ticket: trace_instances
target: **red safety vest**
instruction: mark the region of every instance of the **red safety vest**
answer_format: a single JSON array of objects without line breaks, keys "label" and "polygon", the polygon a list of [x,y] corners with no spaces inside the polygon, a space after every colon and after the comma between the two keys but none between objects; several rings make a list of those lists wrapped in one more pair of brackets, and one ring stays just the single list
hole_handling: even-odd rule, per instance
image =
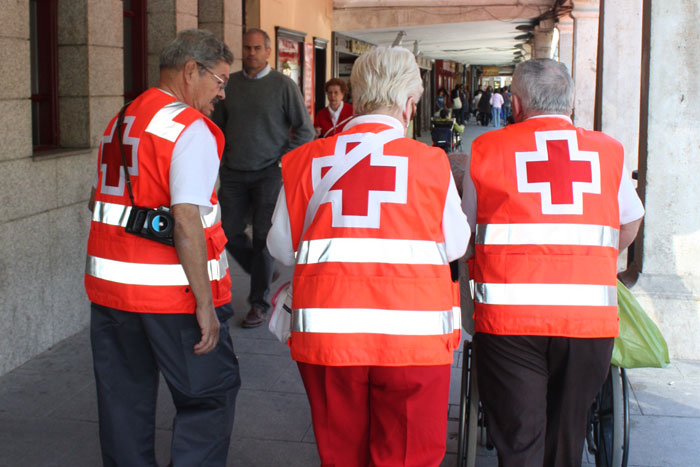
[{"label": "red safety vest", "polygon": [[343,157],[362,140],[364,134],[381,132],[389,127],[380,123],[361,123],[336,136],[311,142],[287,154],[282,161],[282,171],[294,250],[298,253],[293,280],[293,301],[292,336],[289,342],[293,359],[300,362],[334,366],[358,365],[397,366],[451,364],[454,350],[459,344],[460,314],[454,312],[454,292],[445,250],[442,220],[451,173],[448,161],[443,151],[406,138],[400,138],[390,142],[363,159],[340,178],[325,197],[312,222],[301,239],[309,199],[323,174],[332,165],[334,157]]},{"label": "red safety vest", "polygon": [[[125,311],[155,313],[194,313],[195,299],[177,255],[176,248],[124,232],[131,206],[122,166],[121,155],[115,129],[117,116],[107,126],[99,151],[96,196],[88,242],[85,284],[89,299],[94,303]],[[131,180],[135,204],[142,207],[170,207],[169,173],[172,153],[177,140],[185,128],[202,117],[216,138],[219,159],[223,150],[224,138],[219,128],[199,112],[160,90],[152,88],[140,95],[126,110],[124,121],[123,143]],[[210,199],[215,209],[209,214],[202,217],[208,257],[208,268],[215,306],[223,305],[231,301],[231,282],[224,248],[227,241],[220,223],[220,211],[215,191]]]},{"label": "red safety vest", "polygon": [[620,143],[604,134],[574,127],[568,120],[555,117],[531,118],[501,130],[487,133],[475,140],[472,147],[471,172],[478,199],[476,242],[473,278],[475,282],[475,328],[477,332],[505,335],[531,335],[591,338],[614,337],[618,332],[616,297],[616,267],[620,229],[618,195],[623,167],[623,149]]}]

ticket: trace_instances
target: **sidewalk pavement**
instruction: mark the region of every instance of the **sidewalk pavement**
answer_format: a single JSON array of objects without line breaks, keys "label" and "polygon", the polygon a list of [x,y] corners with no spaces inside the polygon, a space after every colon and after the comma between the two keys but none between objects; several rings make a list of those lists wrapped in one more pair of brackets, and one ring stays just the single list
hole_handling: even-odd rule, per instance
[{"label": "sidewalk pavement", "polygon": [[[101,465],[98,435],[96,401],[88,330],[85,329],[0,378],[0,467],[42,467],[46,466],[89,467]],[[245,303],[249,278],[230,260],[233,287],[235,316],[230,322],[231,333],[239,360],[242,381],[228,461],[228,466],[253,467],[283,466],[302,467],[319,465],[314,439],[308,402],[295,363],[291,361],[287,347],[276,340],[265,326],[254,329],[241,329],[240,324],[248,309]],[[632,385],[631,416],[630,466],[659,467],[677,467],[700,466],[700,361],[675,361],[666,369],[638,369],[627,372]],[[447,452],[441,467],[456,466],[458,416],[462,351],[455,353],[450,394]],[[168,464],[173,409],[166,385],[161,382],[156,425],[156,450],[159,466]],[[497,465],[495,452],[479,448],[477,466],[489,467]],[[291,269],[285,269],[274,286],[274,290],[291,278]],[[480,128],[469,125],[468,134],[484,132]],[[594,465],[591,457],[584,452],[584,465]],[[471,141],[465,137],[465,148],[470,147]]]}]

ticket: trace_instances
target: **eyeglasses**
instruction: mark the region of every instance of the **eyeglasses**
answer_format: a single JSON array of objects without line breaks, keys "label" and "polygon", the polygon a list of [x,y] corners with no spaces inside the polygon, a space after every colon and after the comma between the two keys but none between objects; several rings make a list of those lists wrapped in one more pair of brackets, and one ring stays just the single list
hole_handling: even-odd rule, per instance
[{"label": "eyeglasses", "polygon": [[227,82],[217,75],[206,66],[201,63],[197,62],[196,62],[198,66],[202,68],[213,76],[218,82],[218,86],[220,91],[224,91],[226,86]]}]

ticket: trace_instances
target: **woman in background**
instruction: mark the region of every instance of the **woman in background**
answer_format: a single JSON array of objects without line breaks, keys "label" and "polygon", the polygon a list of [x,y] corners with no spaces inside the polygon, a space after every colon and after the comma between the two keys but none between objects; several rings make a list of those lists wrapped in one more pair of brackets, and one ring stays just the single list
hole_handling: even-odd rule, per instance
[{"label": "woman in background", "polygon": [[331,78],[324,86],[328,100],[328,106],[320,110],[316,115],[314,121],[314,126],[316,133],[316,137],[329,137],[341,132],[348,121],[352,119],[353,115],[353,109],[352,105],[344,102],[344,98],[348,90],[347,84],[342,79],[336,78]]}]

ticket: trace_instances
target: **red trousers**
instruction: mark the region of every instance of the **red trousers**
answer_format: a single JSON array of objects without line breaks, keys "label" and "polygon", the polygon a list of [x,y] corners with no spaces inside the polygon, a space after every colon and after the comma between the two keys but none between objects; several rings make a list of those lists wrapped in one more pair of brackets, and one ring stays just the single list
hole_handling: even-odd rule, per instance
[{"label": "red trousers", "polygon": [[438,466],[445,455],[450,371],[450,365],[430,366],[389,367],[370,366],[335,367],[297,363],[310,402],[315,436],[322,466],[349,467],[384,466],[408,466],[425,467]]}]

